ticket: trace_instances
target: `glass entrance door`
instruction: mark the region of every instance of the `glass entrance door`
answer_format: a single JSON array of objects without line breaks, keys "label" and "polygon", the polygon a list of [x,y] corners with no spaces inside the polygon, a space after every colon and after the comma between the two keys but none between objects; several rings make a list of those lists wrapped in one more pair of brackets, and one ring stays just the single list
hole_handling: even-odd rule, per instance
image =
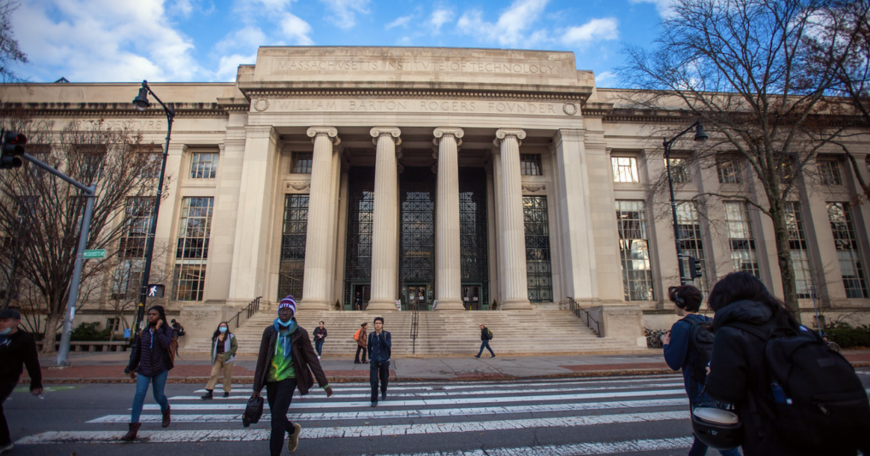
[{"label": "glass entrance door", "polygon": [[466,310],[481,310],[481,285],[463,285],[461,289],[463,304]]},{"label": "glass entrance door", "polygon": [[427,289],[428,285],[407,285],[407,293],[406,298],[407,306],[407,310],[420,310],[422,311],[429,310]]}]

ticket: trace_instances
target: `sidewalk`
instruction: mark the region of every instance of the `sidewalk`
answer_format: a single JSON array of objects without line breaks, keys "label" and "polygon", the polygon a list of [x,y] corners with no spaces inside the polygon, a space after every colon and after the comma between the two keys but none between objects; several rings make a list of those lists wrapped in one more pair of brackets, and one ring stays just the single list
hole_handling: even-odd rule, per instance
[{"label": "sidewalk", "polygon": [[[640,375],[673,373],[663,361],[661,349],[650,349],[648,354],[634,355],[515,356],[489,358],[487,354],[476,360],[472,354],[463,358],[452,357],[396,358],[391,362],[391,379],[398,381],[430,381],[505,380],[526,378],[585,377],[619,375]],[[129,352],[81,353],[72,352],[70,356],[71,366],[66,368],[53,368],[56,358],[40,358],[44,383],[109,383],[132,382],[123,372],[128,360]],[[185,356],[182,352],[168,378],[169,383],[206,383],[212,367],[206,354]],[[369,378],[369,364],[355,365],[351,359],[324,356],[321,362],[330,383],[353,382],[366,382]],[[241,356],[233,363],[233,382],[252,383],[256,362],[255,357]],[[844,356],[856,367],[870,367],[870,350],[843,351]],[[22,384],[29,380],[26,370],[21,379]]]}]

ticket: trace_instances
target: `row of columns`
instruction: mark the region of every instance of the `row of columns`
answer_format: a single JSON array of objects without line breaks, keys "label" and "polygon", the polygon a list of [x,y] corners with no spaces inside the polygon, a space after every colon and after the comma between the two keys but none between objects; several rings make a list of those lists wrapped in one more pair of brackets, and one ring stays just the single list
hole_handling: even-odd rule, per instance
[{"label": "row of columns", "polygon": [[[525,232],[522,197],[519,147],[526,134],[521,129],[498,129],[494,141],[497,155],[496,168],[497,263],[500,274],[502,309],[530,309],[527,287],[525,248]],[[334,271],[328,253],[334,251],[336,218],[334,213],[337,196],[333,191],[335,147],[340,141],[336,127],[312,127],[306,132],[314,143],[309,202],[303,297],[299,307],[329,309],[329,288]],[[401,143],[401,130],[397,127],[375,127],[370,130],[376,150],[371,279],[371,298],[367,309],[377,311],[394,309],[398,291],[398,175],[397,148]],[[440,127],[433,130],[433,141],[437,148],[436,251],[435,297],[438,311],[464,310],[461,293],[458,151],[464,133],[461,128]]]}]

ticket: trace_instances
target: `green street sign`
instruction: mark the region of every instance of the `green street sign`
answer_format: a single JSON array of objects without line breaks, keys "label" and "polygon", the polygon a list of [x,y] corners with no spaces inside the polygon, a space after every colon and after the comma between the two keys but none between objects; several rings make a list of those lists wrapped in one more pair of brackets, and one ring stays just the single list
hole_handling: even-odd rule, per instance
[{"label": "green street sign", "polygon": [[104,258],[105,256],[106,250],[104,249],[96,249],[92,250],[85,250],[83,254],[83,258],[86,259],[91,259]]}]

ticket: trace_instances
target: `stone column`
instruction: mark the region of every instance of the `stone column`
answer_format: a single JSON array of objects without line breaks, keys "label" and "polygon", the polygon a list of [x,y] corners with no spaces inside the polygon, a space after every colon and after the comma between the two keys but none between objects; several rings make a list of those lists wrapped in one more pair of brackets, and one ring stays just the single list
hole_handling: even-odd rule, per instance
[{"label": "stone column", "polygon": [[520,129],[498,129],[495,141],[500,148],[500,159],[502,176],[501,183],[501,206],[498,211],[504,240],[501,246],[503,250],[502,273],[504,295],[502,299],[502,310],[532,309],[528,297],[524,221],[519,150],[520,142],[526,135],[525,131]]},{"label": "stone column", "polygon": [[337,135],[337,129],[333,127],[312,127],[307,130],[307,135],[313,138],[314,147],[311,173],[306,241],[306,252],[304,266],[303,298],[298,304],[300,309],[308,309],[325,310],[329,308],[328,295],[330,259],[328,255],[332,232],[330,224],[332,220],[330,215],[333,172],[333,145],[341,142]]},{"label": "stone column", "polygon": [[399,138],[401,131],[396,127],[374,127],[370,132],[376,147],[376,169],[374,195],[374,201],[371,280],[371,297],[367,310],[381,311],[386,310],[394,310],[398,291],[398,212],[397,208],[398,184],[396,146],[402,143]]},{"label": "stone column", "polygon": [[436,216],[436,258],[435,297],[438,302],[436,311],[460,311],[464,310],[461,298],[460,228],[459,211],[458,147],[464,134],[463,129],[438,127],[434,131],[434,143],[438,146]]}]

